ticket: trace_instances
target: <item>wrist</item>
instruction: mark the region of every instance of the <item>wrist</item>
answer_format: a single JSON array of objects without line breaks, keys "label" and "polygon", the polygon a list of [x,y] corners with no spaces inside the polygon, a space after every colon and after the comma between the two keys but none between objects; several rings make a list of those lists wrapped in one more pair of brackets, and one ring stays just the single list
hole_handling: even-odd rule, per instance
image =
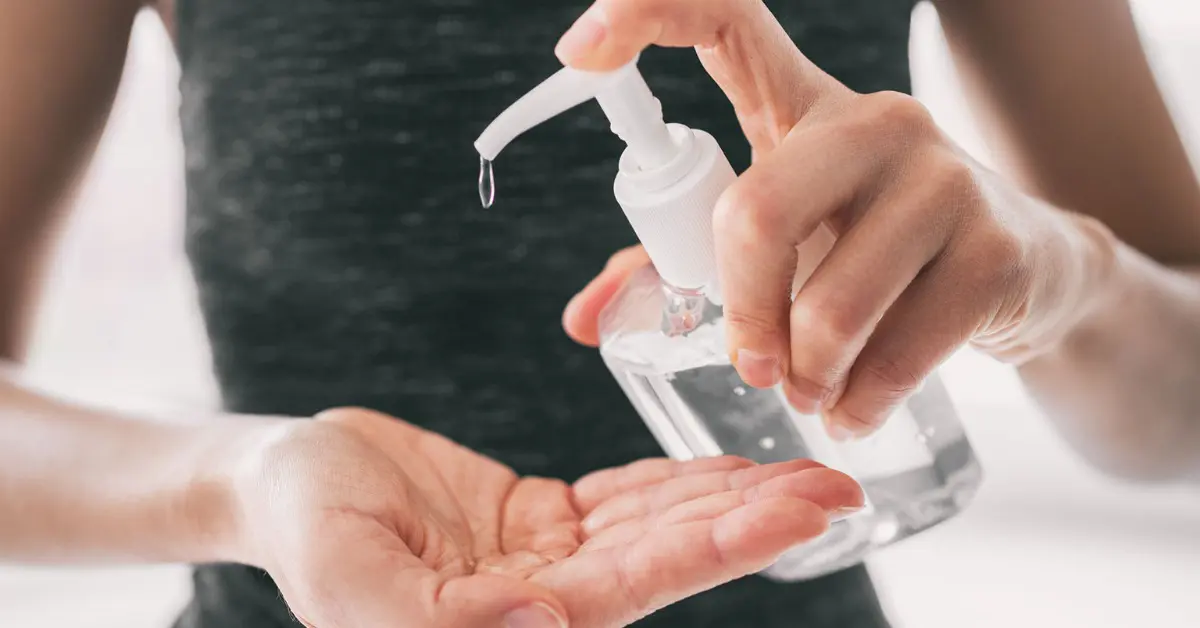
[{"label": "wrist", "polygon": [[1091,217],[1050,207],[1050,220],[1046,229],[1047,236],[1041,239],[1032,256],[1036,261],[1027,295],[1022,303],[1019,315],[1012,317],[1008,324],[974,339],[973,346],[996,359],[1019,366],[1054,350],[1083,323],[1119,294],[1120,243],[1105,225]]},{"label": "wrist", "polygon": [[195,459],[196,463],[178,512],[189,537],[195,540],[198,557],[192,562],[232,562],[255,565],[260,563],[255,551],[246,504],[252,493],[261,494],[261,475],[255,471],[263,451],[284,434],[291,421],[275,418],[246,416],[220,419],[218,424],[207,426]]}]

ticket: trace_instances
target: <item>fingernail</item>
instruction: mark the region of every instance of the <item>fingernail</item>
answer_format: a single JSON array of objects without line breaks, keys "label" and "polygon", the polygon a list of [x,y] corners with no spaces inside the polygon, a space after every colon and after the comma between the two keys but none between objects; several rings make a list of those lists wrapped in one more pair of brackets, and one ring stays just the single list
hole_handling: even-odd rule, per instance
[{"label": "fingernail", "polygon": [[578,19],[559,41],[555,49],[555,53],[562,62],[569,64],[578,60],[594,51],[605,38],[607,29],[607,19],[603,9],[599,6],[594,4]]},{"label": "fingernail", "polygon": [[504,628],[567,628],[567,622],[549,607],[540,603],[535,604],[510,611],[504,618]]},{"label": "fingernail", "polygon": [[775,385],[782,379],[783,373],[779,361],[776,357],[763,354],[747,349],[739,349],[736,358],[736,366],[744,382],[751,386],[759,388],[767,388]]},{"label": "fingernail", "polygon": [[830,437],[839,442],[844,442],[852,440],[856,438],[856,433],[840,423],[832,421],[826,421],[826,427]]},{"label": "fingernail", "polygon": [[828,518],[831,523],[846,519],[862,511],[866,504],[858,506],[845,506],[835,509],[828,514]]}]

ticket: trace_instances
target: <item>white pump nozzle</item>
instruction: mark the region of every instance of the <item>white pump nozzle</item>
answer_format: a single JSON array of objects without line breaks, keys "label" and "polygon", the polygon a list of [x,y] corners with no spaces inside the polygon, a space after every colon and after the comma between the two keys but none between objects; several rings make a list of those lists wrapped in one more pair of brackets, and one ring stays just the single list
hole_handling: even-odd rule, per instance
[{"label": "white pump nozzle", "polygon": [[613,192],[663,280],[678,288],[705,289],[710,299],[719,302],[712,231],[712,211],[720,195],[737,177],[712,135],[677,124],[664,124],[661,106],[638,70],[636,60],[613,72],[589,72],[566,68],[556,73],[514,103],[487,127],[474,144],[482,159],[492,161],[516,137],[543,122],[594,97],[610,121],[612,129],[628,146],[621,158]]},{"label": "white pump nozzle", "polygon": [[636,60],[613,72],[589,72],[566,67],[548,78],[513,104],[491,123],[476,141],[475,146],[481,157],[491,161],[516,137],[543,122],[590,99],[598,101],[612,125],[612,129],[626,144],[640,167],[646,169],[656,168],[670,161],[677,149],[663,119],[661,107],[638,70]]}]

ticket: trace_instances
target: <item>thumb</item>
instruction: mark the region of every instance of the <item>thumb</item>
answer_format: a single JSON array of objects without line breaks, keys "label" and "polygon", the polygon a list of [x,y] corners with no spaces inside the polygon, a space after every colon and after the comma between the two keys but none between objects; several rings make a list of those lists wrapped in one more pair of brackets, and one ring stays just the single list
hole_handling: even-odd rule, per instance
[{"label": "thumb", "polygon": [[[326,577],[324,590],[329,612],[313,614],[328,618],[331,626],[403,626],[415,628],[568,628],[568,616],[563,604],[548,589],[523,579],[493,574],[452,576],[434,571],[418,558],[410,554],[386,556],[386,552],[377,560],[360,562],[353,570],[343,564],[327,571],[341,577]],[[314,622],[317,627],[324,628],[325,624]]]},{"label": "thumb", "polygon": [[563,327],[570,337],[581,344],[596,347],[599,343],[599,318],[602,311],[612,300],[634,272],[649,267],[650,260],[642,246],[638,245],[624,249],[613,255],[603,270],[578,294],[568,303],[563,315]]}]

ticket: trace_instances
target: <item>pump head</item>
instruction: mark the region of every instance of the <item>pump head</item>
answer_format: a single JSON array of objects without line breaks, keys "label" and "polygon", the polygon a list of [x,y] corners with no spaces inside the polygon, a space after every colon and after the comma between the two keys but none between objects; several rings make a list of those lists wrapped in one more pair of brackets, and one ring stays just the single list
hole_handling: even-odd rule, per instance
[{"label": "pump head", "polygon": [[656,168],[670,161],[678,151],[664,122],[660,103],[653,95],[637,67],[636,60],[612,72],[589,72],[566,67],[548,78],[513,104],[491,123],[474,144],[482,157],[491,161],[516,137],[543,122],[588,100],[596,98],[611,123],[612,129],[627,145],[638,165],[644,169]]},{"label": "pump head", "polygon": [[618,201],[663,280],[681,289],[705,289],[711,300],[718,301],[711,219],[712,211],[721,193],[737,177],[711,134],[664,122],[661,106],[637,69],[637,59],[612,72],[590,72],[565,68],[552,75],[500,114],[479,137],[474,145],[482,158],[490,162],[516,137],[539,124],[590,99],[596,99],[611,123],[611,128],[628,146],[621,158],[614,190]]}]

